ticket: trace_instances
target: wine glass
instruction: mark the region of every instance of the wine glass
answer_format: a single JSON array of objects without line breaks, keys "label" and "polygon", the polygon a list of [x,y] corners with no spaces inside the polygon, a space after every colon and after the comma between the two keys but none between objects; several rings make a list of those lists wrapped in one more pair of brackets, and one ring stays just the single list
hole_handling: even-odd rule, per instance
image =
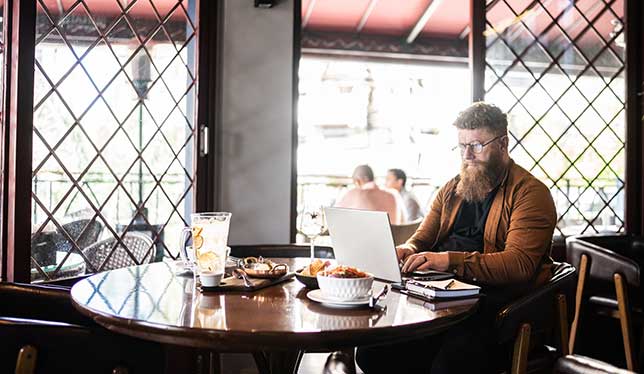
[{"label": "wine glass", "polygon": [[320,235],[325,232],[326,228],[323,207],[309,207],[304,209],[300,215],[299,224],[299,231],[309,239],[310,243],[310,259],[312,263],[314,259],[315,239]]}]

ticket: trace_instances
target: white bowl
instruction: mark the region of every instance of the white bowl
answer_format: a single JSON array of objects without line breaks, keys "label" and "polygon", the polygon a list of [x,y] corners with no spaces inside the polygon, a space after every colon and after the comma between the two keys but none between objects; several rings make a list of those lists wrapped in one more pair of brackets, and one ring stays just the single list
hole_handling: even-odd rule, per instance
[{"label": "white bowl", "polygon": [[351,300],[362,299],[370,296],[374,278],[372,274],[367,274],[367,277],[357,278],[343,278],[326,276],[319,273],[317,276],[318,283],[324,297],[339,300]]},{"label": "white bowl", "polygon": [[222,273],[208,272],[202,271],[199,275],[202,286],[207,287],[215,287],[219,286],[223,275]]}]

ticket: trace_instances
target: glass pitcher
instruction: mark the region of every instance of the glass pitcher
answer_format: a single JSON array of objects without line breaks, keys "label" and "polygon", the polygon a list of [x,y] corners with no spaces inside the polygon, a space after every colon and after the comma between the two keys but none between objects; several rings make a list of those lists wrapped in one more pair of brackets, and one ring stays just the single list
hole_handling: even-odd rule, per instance
[{"label": "glass pitcher", "polygon": [[[182,230],[180,249],[180,254],[183,261],[193,270],[197,269],[197,264],[200,260],[207,261],[213,267],[209,270],[216,273],[220,272],[223,273],[228,250],[227,244],[231,214],[228,212],[204,212],[191,214],[191,226],[187,227]],[[187,246],[188,238],[192,237],[192,246]]]}]

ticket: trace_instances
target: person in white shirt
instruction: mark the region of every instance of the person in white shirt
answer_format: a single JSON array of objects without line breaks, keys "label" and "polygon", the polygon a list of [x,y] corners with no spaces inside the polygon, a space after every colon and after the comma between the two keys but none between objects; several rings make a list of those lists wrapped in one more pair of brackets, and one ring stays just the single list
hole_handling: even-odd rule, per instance
[{"label": "person in white shirt", "polygon": [[424,216],[423,210],[414,194],[406,188],[407,177],[405,172],[401,169],[389,169],[386,178],[386,187],[398,191],[402,198],[404,206],[406,210],[406,216],[408,221],[414,221]]}]

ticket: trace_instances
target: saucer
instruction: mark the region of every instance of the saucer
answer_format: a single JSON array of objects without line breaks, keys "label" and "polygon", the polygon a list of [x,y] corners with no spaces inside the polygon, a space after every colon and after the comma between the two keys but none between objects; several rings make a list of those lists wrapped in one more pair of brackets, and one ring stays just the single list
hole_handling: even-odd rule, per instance
[{"label": "saucer", "polygon": [[306,296],[311,300],[318,302],[330,307],[343,308],[349,308],[361,306],[369,305],[370,295],[364,298],[351,300],[340,300],[332,298],[328,298],[323,295],[321,289],[317,289],[308,292]]}]

